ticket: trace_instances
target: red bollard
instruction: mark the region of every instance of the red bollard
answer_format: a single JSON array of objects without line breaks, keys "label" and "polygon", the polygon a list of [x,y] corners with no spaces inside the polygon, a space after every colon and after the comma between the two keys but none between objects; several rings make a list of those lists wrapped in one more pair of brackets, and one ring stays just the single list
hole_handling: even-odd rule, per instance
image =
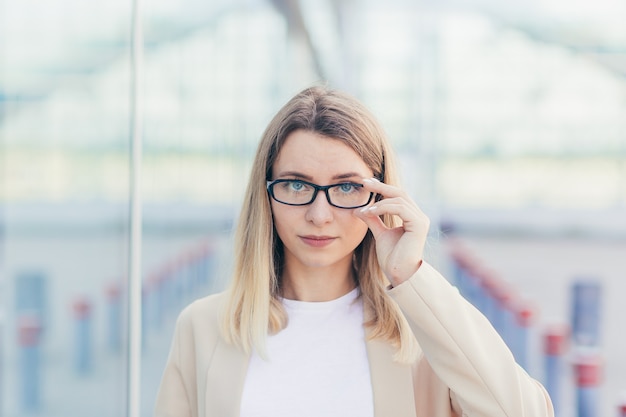
[{"label": "red bollard", "polygon": [[108,347],[111,352],[120,353],[122,346],[122,314],[121,291],[121,285],[118,283],[111,283],[105,290],[105,294],[107,306],[107,341]]},{"label": "red bollard", "polygon": [[92,368],[92,325],[91,320],[92,306],[90,301],[86,298],[80,297],[73,304],[73,309],[75,324],[75,331],[74,360],[75,370],[80,374],[86,374],[90,372]]},{"label": "red bollard", "polygon": [[584,350],[574,357],[574,374],[576,382],[576,401],[577,417],[596,417],[598,414],[598,408],[600,404],[599,398],[599,387],[602,381],[602,361],[601,357],[597,351],[588,351]]},{"label": "red bollard", "polygon": [[41,319],[38,313],[21,313],[18,319],[18,341],[20,348],[19,356],[20,364],[20,375],[21,379],[20,390],[20,398],[21,406],[24,411],[35,411],[39,410],[41,403],[41,358],[40,343],[42,328]]},{"label": "red bollard", "polygon": [[508,307],[512,309],[514,317],[514,322],[511,327],[512,333],[510,336],[511,340],[511,348],[519,365],[528,371],[530,366],[529,362],[528,353],[530,334],[531,327],[535,320],[537,313],[536,309],[528,302],[519,300],[515,303],[513,303]]},{"label": "red bollard", "polygon": [[561,409],[561,384],[564,368],[564,356],[568,349],[569,345],[570,330],[568,325],[551,326],[545,331],[543,339],[544,347],[544,357],[545,377],[544,385],[550,396],[555,410],[555,414],[558,416]]}]

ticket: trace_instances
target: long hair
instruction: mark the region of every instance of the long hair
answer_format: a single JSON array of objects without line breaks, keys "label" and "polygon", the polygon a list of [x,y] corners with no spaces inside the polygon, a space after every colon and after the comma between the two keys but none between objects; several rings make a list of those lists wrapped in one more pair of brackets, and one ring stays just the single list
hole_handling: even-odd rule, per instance
[{"label": "long hair", "polygon": [[[267,127],[258,146],[235,235],[235,250],[233,277],[223,323],[224,337],[230,342],[238,345],[249,353],[253,347],[264,357],[266,336],[283,330],[287,323],[287,316],[280,301],[280,279],[283,251],[282,244],[274,228],[266,181],[271,179],[271,170],[281,148],[289,134],[297,130],[309,131],[343,142],[356,152],[379,180],[392,185],[399,185],[392,152],[383,130],[369,110],[349,95],[319,85],[306,89],[295,96],[279,110]],[[417,344],[407,322],[397,306],[385,293],[388,282],[377,261],[374,238],[370,230],[355,250],[353,264],[364,305],[370,319],[364,324],[371,329],[370,337],[390,341],[396,348],[395,361],[409,364],[416,356]],[[394,216],[383,216],[384,223],[392,228],[399,224]]]}]

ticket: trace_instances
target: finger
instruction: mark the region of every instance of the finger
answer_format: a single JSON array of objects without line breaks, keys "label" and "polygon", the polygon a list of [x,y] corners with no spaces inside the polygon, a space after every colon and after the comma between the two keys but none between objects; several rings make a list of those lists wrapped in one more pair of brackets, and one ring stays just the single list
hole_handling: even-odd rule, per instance
[{"label": "finger", "polygon": [[381,195],[387,198],[400,197],[406,196],[405,195],[404,191],[398,187],[383,183],[376,178],[364,178],[362,181],[364,188],[368,191],[376,193]]},{"label": "finger", "polygon": [[370,212],[379,216],[386,215],[394,215],[400,218],[405,225],[410,224],[417,224],[424,221],[427,217],[415,203],[411,201],[407,201],[402,198],[393,198],[391,199],[384,199],[377,202],[372,206],[370,208]]},{"label": "finger", "polygon": [[372,211],[373,205],[354,210],[354,215],[356,216],[366,223],[366,224],[371,231],[375,238],[388,229],[388,228],[379,216]]}]

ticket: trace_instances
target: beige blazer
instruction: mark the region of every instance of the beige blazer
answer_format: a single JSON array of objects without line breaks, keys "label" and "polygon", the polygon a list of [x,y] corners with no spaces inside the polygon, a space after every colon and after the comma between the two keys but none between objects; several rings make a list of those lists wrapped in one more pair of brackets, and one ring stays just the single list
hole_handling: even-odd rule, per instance
[{"label": "beige blazer", "polygon": [[[421,348],[418,360],[413,365],[402,365],[392,362],[393,349],[388,343],[378,340],[367,341],[367,345],[374,399],[375,417],[457,417],[464,416],[487,417],[550,417],[554,415],[551,402],[544,388],[516,364],[510,351],[486,318],[460,295],[452,285],[428,264],[423,263],[417,273],[406,282],[387,292],[399,305],[410,325]],[[219,317],[225,298],[222,292],[193,302],[179,315],[168,361],[165,368],[155,407],[155,417],[238,417],[241,398],[249,356],[222,340],[219,329]]]}]

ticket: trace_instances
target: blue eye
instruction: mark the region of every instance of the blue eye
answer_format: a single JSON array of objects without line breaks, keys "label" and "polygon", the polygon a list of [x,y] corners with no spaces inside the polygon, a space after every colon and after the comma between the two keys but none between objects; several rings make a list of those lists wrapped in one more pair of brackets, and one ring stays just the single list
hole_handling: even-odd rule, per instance
[{"label": "blue eye", "polygon": [[343,183],[345,184],[341,184],[337,187],[339,188],[341,192],[346,193],[351,193],[357,191],[358,187],[356,184],[350,183]]},{"label": "blue eye", "polygon": [[306,185],[299,181],[291,181],[287,183],[289,188],[293,191],[299,192],[305,189]]}]

